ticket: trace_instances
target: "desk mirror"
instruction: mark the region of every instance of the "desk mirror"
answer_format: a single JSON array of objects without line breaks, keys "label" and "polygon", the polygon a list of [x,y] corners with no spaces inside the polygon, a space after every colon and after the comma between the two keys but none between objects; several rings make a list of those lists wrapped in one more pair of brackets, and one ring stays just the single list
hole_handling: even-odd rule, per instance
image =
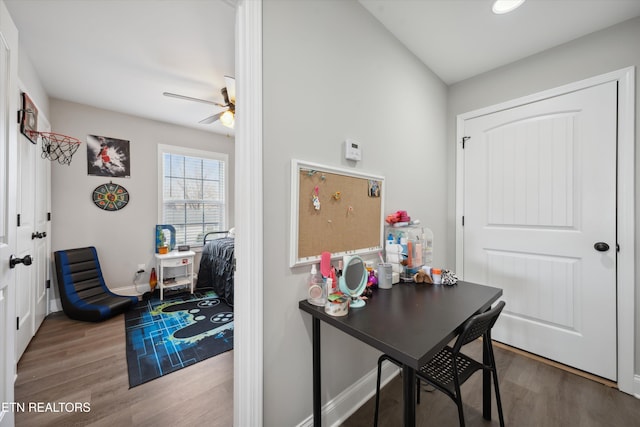
[{"label": "desk mirror", "polygon": [[358,256],[351,256],[344,264],[342,275],[339,280],[339,286],[341,291],[351,299],[350,303],[350,307],[354,308],[363,307],[366,302],[358,297],[363,293],[367,283],[367,272],[363,260]]}]

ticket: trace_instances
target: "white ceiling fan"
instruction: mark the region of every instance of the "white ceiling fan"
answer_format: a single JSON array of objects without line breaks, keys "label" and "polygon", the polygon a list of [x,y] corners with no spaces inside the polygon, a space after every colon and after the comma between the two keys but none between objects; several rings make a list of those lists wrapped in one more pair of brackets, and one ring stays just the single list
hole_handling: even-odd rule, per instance
[{"label": "white ceiling fan", "polygon": [[224,104],[213,101],[167,92],[163,93],[164,96],[176,98],[184,100],[199,102],[220,107],[226,108],[226,109],[203,119],[198,122],[201,124],[210,124],[218,120],[224,125],[230,128],[234,128],[235,116],[235,104],[236,100],[235,79],[229,76],[224,76],[226,85],[220,90],[224,100]]}]

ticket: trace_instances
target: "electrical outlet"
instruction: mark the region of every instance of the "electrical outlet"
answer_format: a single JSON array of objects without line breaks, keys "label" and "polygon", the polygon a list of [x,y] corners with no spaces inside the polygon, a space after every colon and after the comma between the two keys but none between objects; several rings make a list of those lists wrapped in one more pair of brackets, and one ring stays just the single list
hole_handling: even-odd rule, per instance
[{"label": "electrical outlet", "polygon": [[138,264],[138,271],[143,270],[144,272],[146,265],[144,264]]}]

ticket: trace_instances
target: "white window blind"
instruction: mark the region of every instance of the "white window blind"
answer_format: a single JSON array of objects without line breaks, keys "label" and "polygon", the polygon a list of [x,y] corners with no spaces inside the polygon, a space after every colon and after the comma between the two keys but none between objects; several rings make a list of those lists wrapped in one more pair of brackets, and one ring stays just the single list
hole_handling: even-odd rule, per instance
[{"label": "white window blind", "polygon": [[216,153],[200,152],[173,147],[161,146],[159,152],[161,175],[161,190],[160,213],[161,223],[172,225],[176,230],[176,244],[201,245],[205,234],[210,231],[221,231],[226,229],[226,214],[227,210],[226,201],[226,171],[227,165],[226,155]]}]

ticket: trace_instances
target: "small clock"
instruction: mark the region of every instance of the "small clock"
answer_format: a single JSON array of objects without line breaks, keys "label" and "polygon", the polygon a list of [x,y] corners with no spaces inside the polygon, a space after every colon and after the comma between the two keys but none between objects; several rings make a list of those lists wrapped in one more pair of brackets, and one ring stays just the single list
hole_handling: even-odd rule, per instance
[{"label": "small clock", "polygon": [[94,189],[92,195],[92,199],[95,205],[100,208],[107,211],[116,211],[125,207],[129,201],[129,193],[125,188],[117,184],[111,182],[103,184]]}]

